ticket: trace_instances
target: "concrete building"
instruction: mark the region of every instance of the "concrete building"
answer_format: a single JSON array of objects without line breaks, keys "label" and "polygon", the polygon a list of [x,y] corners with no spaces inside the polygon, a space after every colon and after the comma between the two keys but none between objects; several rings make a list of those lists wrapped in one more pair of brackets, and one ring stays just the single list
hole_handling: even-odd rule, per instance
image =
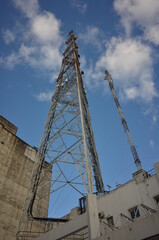
[{"label": "concrete building", "polygon": [[[82,208],[77,207],[73,209],[65,216],[71,221],[64,223],[55,222],[51,223],[37,222],[33,223],[33,228],[37,235],[29,235],[33,238],[39,240],[50,240],[71,239],[78,240],[82,239],[109,240],[124,240],[159,239],[159,162],[155,163],[153,172],[148,173],[143,170],[137,171],[129,182],[118,186],[113,191],[107,192],[104,196],[88,195],[86,199],[86,210],[82,204]],[[0,240],[8,240],[12,239],[16,232],[23,205],[25,200],[33,166],[36,160],[37,151],[15,135],[18,129],[14,125],[4,118],[0,116]],[[37,207],[43,212],[45,217],[48,213],[48,198]],[[42,233],[40,237],[38,232]],[[28,239],[30,239],[28,234]]]},{"label": "concrete building", "polygon": [[87,198],[87,210],[84,214],[77,216],[69,222],[59,226],[52,230],[37,238],[38,240],[73,239],[90,239],[103,240],[107,239],[111,240],[131,240],[152,239],[154,240],[159,239],[159,161],[154,166],[154,173],[150,174],[142,170],[140,170],[133,174],[133,179],[126,183],[127,184],[120,185],[114,190],[102,196],[88,195]]},{"label": "concrete building", "polygon": [[[16,136],[17,127],[1,116],[0,117],[0,240],[11,240],[15,235],[18,226],[21,213],[26,197],[34,163],[36,160],[37,151],[22,140]],[[48,212],[48,206],[49,196],[38,208],[43,210],[44,215],[47,216]],[[45,232],[45,223],[39,223],[37,224],[33,224],[33,228],[38,232]]]}]

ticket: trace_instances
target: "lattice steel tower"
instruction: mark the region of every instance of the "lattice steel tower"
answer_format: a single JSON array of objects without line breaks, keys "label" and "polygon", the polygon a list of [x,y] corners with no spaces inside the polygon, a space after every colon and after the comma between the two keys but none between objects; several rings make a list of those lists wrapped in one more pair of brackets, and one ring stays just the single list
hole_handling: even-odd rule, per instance
[{"label": "lattice steel tower", "polygon": [[80,69],[78,46],[75,42],[77,38],[71,30],[66,41],[66,49],[64,53],[61,67],[59,75],[57,79],[56,86],[52,99],[47,119],[39,148],[37,161],[34,168],[32,177],[25,204],[17,232],[16,239],[29,239],[30,234],[36,230],[35,223],[36,221],[42,224],[46,221],[67,221],[67,219],[55,219],[54,216],[50,218],[43,211],[41,206],[50,195],[50,210],[52,207],[52,200],[59,201],[55,197],[57,192],[65,201],[63,194],[67,193],[71,196],[76,196],[76,192],[78,198],[94,192],[98,194],[104,193],[104,187],[96,149],[91,124],[88,108],[88,103]]}]

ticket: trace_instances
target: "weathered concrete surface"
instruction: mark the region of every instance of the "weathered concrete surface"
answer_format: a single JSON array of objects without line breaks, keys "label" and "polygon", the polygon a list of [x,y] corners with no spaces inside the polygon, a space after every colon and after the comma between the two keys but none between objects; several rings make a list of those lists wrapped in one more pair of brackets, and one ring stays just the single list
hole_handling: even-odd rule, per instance
[{"label": "weathered concrete surface", "polygon": [[[152,239],[156,240],[159,239],[159,213],[155,213],[145,217],[137,219],[135,222],[131,223],[128,224],[120,228],[113,231],[110,231],[105,234],[102,236],[95,239],[96,240],[103,240],[107,239],[112,240],[131,240]],[[154,239],[153,236],[156,236]]]},{"label": "weathered concrete surface", "polygon": [[2,116],[0,114],[0,124],[6,128],[4,129],[6,129],[13,134],[15,134],[15,136],[18,128],[6,119]]},{"label": "weathered concrete surface", "polygon": [[[97,204],[98,206],[98,211],[104,213],[106,223],[107,223],[107,219],[111,216],[113,216],[115,227],[120,227],[123,223],[123,218],[121,217],[121,213],[131,218],[130,211],[133,207],[137,206],[140,208],[140,205],[143,204],[155,210],[155,211],[159,211],[159,205],[157,205],[157,203],[155,199],[156,196],[159,196],[159,175],[155,174],[145,178],[141,181],[141,177],[139,173],[139,181],[137,180],[137,176],[130,181],[125,184],[121,185],[114,190],[107,194],[98,198]],[[145,215],[145,212],[140,209],[140,217],[141,216]],[[156,165],[156,170],[157,172],[157,167],[158,165],[156,162],[155,167]]]},{"label": "weathered concrete surface", "polygon": [[[26,143],[20,139],[15,135],[17,130],[15,126],[2,117],[0,117],[0,240],[11,240],[15,235],[26,196],[30,179],[31,177],[33,166],[36,159],[36,150],[32,148]],[[43,216],[47,216],[48,206],[48,199],[45,199],[38,207],[35,211],[42,211]],[[40,232],[45,230],[45,223],[33,223],[33,229]]]},{"label": "weathered concrete surface", "polygon": [[[157,162],[155,165],[156,174],[150,175],[143,171],[136,173],[133,179],[125,184],[119,186],[113,191],[102,196],[93,196],[88,194],[87,203],[87,223],[88,239],[105,240],[103,239],[122,240],[130,240],[153,239],[159,239],[159,236],[153,237],[155,235],[159,235],[159,206],[157,203],[156,198],[159,194],[159,165]],[[73,219],[69,224],[70,225],[65,224],[52,230],[41,237],[37,240],[70,239],[79,239],[72,236],[74,229],[74,224],[79,224],[76,227],[76,231],[80,233],[81,226],[79,222]],[[132,220],[130,211],[133,207],[138,208],[140,215]],[[114,222],[115,223],[110,224],[108,220],[111,216]],[[61,229],[66,229],[68,234],[70,234],[68,238],[64,235],[67,233]],[[69,226],[69,229],[66,228]]]},{"label": "weathered concrete surface", "polygon": [[82,233],[82,230],[87,228],[88,223],[87,218],[87,213],[86,213],[79,216],[78,216],[71,221],[68,222],[60,225],[56,228],[52,230],[37,238],[37,240],[50,240],[65,239],[68,235],[69,237],[69,239],[76,239],[74,238],[70,238],[71,235],[78,232]]},{"label": "weathered concrete surface", "polygon": [[94,239],[99,236],[100,236],[100,232],[99,229],[100,229],[98,213],[97,204],[97,199],[96,195],[92,194],[88,194],[87,199],[87,209],[88,225],[89,227],[88,228],[89,238],[87,239],[91,240]]}]

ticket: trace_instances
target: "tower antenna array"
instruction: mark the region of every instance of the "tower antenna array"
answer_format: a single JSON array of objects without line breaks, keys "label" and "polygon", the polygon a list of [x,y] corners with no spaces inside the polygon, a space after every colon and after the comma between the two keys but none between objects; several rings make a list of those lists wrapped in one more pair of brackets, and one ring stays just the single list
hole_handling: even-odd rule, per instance
[{"label": "tower antenna array", "polygon": [[[50,203],[50,209],[55,208],[53,209],[57,210],[55,203],[59,203],[61,199],[66,202],[68,196],[72,196],[72,199],[86,196],[89,193],[96,192],[98,195],[104,193],[104,187],[96,148],[88,108],[88,104],[82,78],[82,73],[80,70],[80,66],[78,48],[76,41],[77,38],[72,31],[68,35],[68,39],[66,42],[66,49],[63,54],[63,58],[61,68],[56,83],[56,87],[52,99],[48,115],[39,148],[37,161],[34,167],[29,189],[17,232],[16,239],[29,239],[29,235],[33,230],[37,231],[34,222],[40,221],[44,223],[46,222],[53,221],[65,222],[69,220],[65,218],[49,218],[45,210],[43,213],[43,207],[46,201],[46,209],[48,198]],[[60,207],[62,207],[62,202]]]},{"label": "tower antenna array", "polygon": [[131,136],[130,133],[127,123],[125,119],[119,102],[115,91],[114,88],[114,86],[113,81],[111,76],[107,70],[105,70],[105,78],[103,79],[108,80],[109,86],[111,91],[116,105],[119,113],[120,115],[121,121],[125,132],[127,136],[130,147],[134,160],[135,164],[137,168],[137,170],[138,170],[142,169],[141,162],[140,160],[136,149]]}]

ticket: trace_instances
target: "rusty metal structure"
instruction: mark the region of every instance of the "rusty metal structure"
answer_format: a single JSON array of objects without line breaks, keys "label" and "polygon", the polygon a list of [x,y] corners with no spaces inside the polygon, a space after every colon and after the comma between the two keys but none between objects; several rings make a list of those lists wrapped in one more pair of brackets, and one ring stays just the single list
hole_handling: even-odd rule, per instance
[{"label": "rusty metal structure", "polygon": [[[43,215],[42,209],[37,210],[39,203],[49,195],[50,195],[50,209],[54,206],[54,202],[59,201],[60,197],[64,200],[68,197],[63,194],[75,196],[77,200],[81,197],[85,197],[89,193],[93,193],[100,194],[104,193],[104,187],[97,153],[88,109],[88,104],[82,78],[83,70],[81,73],[80,66],[78,48],[76,41],[77,38],[72,31],[68,35],[68,39],[66,42],[66,49],[63,54],[63,59],[59,75],[56,82],[56,87],[52,99],[51,104],[37,155],[37,160],[34,167],[30,184],[25,204],[15,239],[30,239],[29,234],[34,233],[33,224],[30,222],[65,222],[70,219],[64,218],[55,218],[55,216],[49,215],[49,217]],[[43,164],[47,161],[47,165]],[[45,183],[43,180],[45,177]]]},{"label": "rusty metal structure", "polygon": [[108,71],[106,69],[105,74],[105,78],[103,79],[108,80],[109,86],[111,91],[116,105],[119,113],[124,130],[127,136],[130,147],[134,160],[135,164],[137,168],[137,170],[141,170],[142,169],[141,162],[138,155],[136,148],[134,144],[131,136],[130,133],[127,123],[125,119],[119,102],[115,91],[114,88],[114,86],[112,78]]}]

